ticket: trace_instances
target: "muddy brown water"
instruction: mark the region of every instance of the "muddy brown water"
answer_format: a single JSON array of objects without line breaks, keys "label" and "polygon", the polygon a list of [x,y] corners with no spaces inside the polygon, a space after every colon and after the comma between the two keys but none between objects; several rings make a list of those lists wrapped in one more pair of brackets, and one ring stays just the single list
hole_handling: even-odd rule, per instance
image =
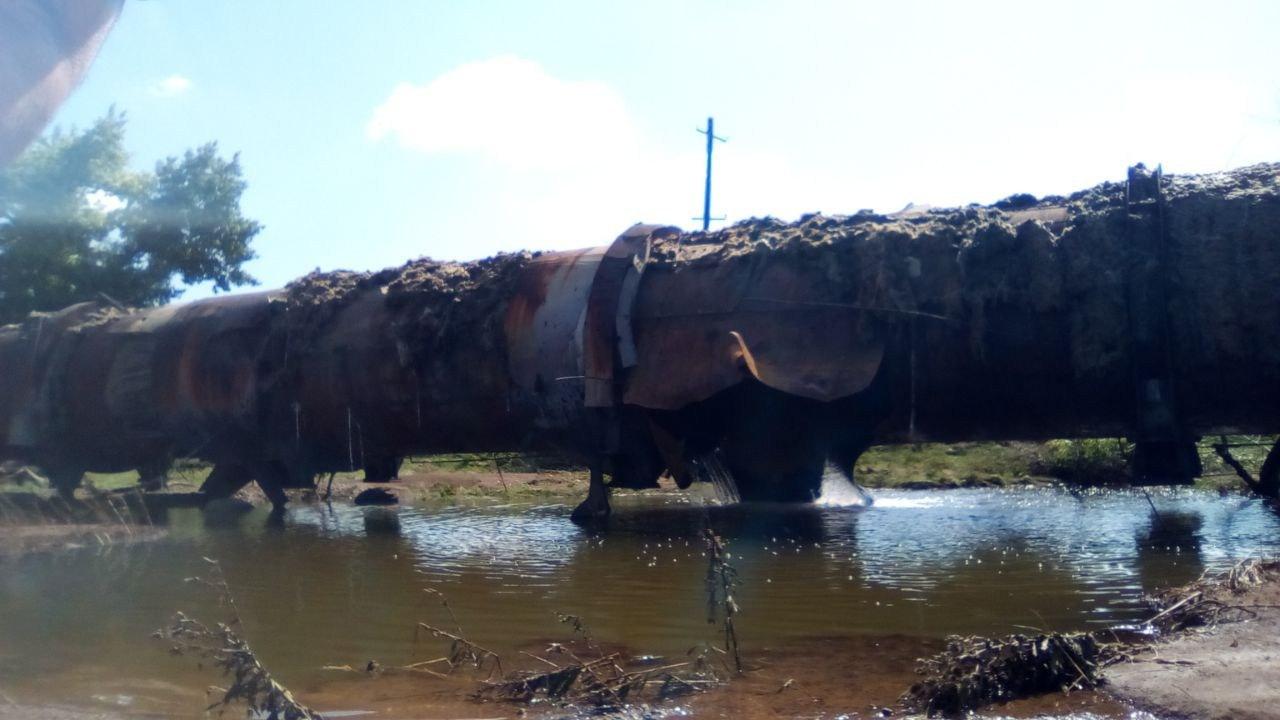
[{"label": "muddy brown water", "polygon": [[[336,678],[324,665],[403,664],[442,655],[440,642],[414,636],[417,621],[449,627],[450,617],[424,587],[444,592],[468,637],[503,654],[537,647],[570,634],[555,613],[578,614],[599,640],[638,653],[680,658],[693,644],[718,640],[717,628],[706,624],[705,562],[698,534],[707,521],[726,539],[740,576],[738,628],[745,652],[795,678],[812,671],[817,715],[837,717],[843,710],[819,694],[825,686],[873,684],[878,659],[908,667],[911,656],[932,650],[946,634],[1080,629],[1137,621],[1146,616],[1143,593],[1184,583],[1243,557],[1280,552],[1280,519],[1255,500],[1190,490],[1152,492],[1106,491],[1075,494],[1053,489],[877,491],[873,506],[709,506],[697,498],[639,495],[619,499],[607,532],[586,532],[568,521],[569,506],[495,503],[464,507],[364,508],[298,504],[276,522],[262,509],[245,513],[174,510],[167,515],[168,534],[158,541],[21,556],[0,561],[0,705],[90,708],[128,716],[200,714],[206,687],[221,679],[167,654],[165,644],[149,636],[179,609],[206,620],[226,617],[210,592],[183,579],[208,573],[206,556],[222,562],[252,646],[281,680],[308,695]],[[330,699],[323,709],[374,710],[356,691]],[[734,714],[728,701],[682,706],[698,715]],[[512,716],[515,708],[491,706],[453,717]]]}]

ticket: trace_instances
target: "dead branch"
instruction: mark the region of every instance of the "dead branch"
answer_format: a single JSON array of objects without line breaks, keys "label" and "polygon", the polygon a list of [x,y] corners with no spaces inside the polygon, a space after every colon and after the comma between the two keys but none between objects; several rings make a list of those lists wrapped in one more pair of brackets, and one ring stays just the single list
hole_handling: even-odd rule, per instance
[{"label": "dead branch", "polygon": [[227,689],[219,689],[223,696],[206,709],[224,708],[237,701],[244,701],[251,712],[268,720],[321,720],[322,716],[296,700],[288,689],[275,680],[262,664],[247,642],[231,628],[242,624],[220,565],[217,561],[205,558],[216,574],[215,579],[191,578],[187,580],[219,590],[221,603],[230,609],[233,619],[231,623],[218,623],[213,629],[178,611],[169,627],[155,631],[154,637],[172,642],[170,653],[174,655],[194,656],[211,662],[233,681]]},{"label": "dead branch", "polygon": [[502,674],[502,666],[500,657],[497,653],[487,649],[461,636],[424,623],[418,622],[416,630],[424,630],[430,633],[434,638],[450,640],[451,645],[447,661],[451,671],[459,666],[469,665],[478,670],[482,670],[487,662],[491,661],[490,674]]},{"label": "dead branch", "polygon": [[710,528],[706,528],[703,535],[707,545],[708,565],[705,579],[707,598],[707,622],[713,625],[720,616],[724,632],[725,652],[731,656],[734,662],[734,672],[741,674],[743,670],[738,640],[734,623],[734,617],[739,609],[733,596],[733,590],[737,583],[737,571],[728,561],[729,556],[723,542]]},{"label": "dead branch", "polygon": [[919,661],[917,672],[925,678],[913,686],[902,699],[907,706],[930,715],[964,713],[991,703],[1047,692],[1092,688],[1100,683],[1099,669],[1119,660],[1121,656],[1113,646],[1100,642],[1094,633],[1062,634],[1054,633],[1031,637],[1016,635],[996,639],[951,637],[943,653]]},{"label": "dead branch", "polygon": [[1147,621],[1147,625],[1166,631],[1174,631],[1189,627],[1208,626],[1244,619],[1253,613],[1248,607],[1221,601],[1217,597],[1239,595],[1280,574],[1280,561],[1251,558],[1237,563],[1227,570],[1214,576],[1203,575],[1188,586],[1159,594],[1148,600],[1159,612]]}]

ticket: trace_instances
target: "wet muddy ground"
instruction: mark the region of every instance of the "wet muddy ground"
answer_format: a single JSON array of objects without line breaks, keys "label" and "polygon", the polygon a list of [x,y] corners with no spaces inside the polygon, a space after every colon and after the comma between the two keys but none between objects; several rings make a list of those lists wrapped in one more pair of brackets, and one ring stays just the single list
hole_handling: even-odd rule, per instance
[{"label": "wet muddy ground", "polygon": [[[569,504],[475,502],[383,508],[298,503],[274,522],[265,511],[171,509],[164,521],[167,533],[152,542],[110,544],[0,558],[0,717],[198,717],[207,703],[206,690],[225,682],[214,671],[168,654],[166,643],[150,638],[178,609],[210,622],[226,616],[211,591],[183,580],[207,571],[206,556],[221,561],[250,642],[269,669],[304,701],[322,711],[374,712],[376,717],[477,718],[556,713],[552,707],[474,702],[475,678],[362,672],[372,659],[384,668],[437,658],[448,646],[414,631],[418,622],[447,626],[452,620],[428,587],[444,594],[468,637],[519,664],[522,651],[539,653],[573,635],[556,613],[579,615],[600,643],[655,662],[680,662],[692,647],[720,642],[719,626],[707,624],[703,530],[708,523],[726,540],[740,579],[737,622],[747,673],[727,686],[660,705],[657,714],[708,717],[872,717],[914,682],[914,659],[937,650],[947,634],[981,634],[1098,628],[1148,617],[1143,594],[1183,584],[1236,560],[1280,551],[1280,519],[1258,501],[1187,490],[1152,493],[1117,491],[1084,493],[1030,489],[881,492],[869,508],[832,503],[818,506],[708,506],[703,498],[667,495],[623,497],[606,532],[589,533],[568,522]],[[1132,708],[1095,692],[1048,696],[991,708],[987,716],[1131,717]]]}]

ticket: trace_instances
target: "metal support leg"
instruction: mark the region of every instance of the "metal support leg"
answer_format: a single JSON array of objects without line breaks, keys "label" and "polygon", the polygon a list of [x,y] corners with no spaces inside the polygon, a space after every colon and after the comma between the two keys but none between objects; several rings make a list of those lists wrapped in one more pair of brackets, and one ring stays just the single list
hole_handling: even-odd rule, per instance
[{"label": "metal support leg", "polygon": [[261,463],[255,469],[255,480],[273,507],[273,512],[280,512],[288,502],[288,495],[283,491],[286,484],[287,476],[282,470],[270,463]]},{"label": "metal support leg", "polygon": [[51,468],[47,471],[50,484],[57,493],[66,500],[73,499],[75,491],[81,484],[84,473],[80,468]]},{"label": "metal support leg", "polygon": [[247,467],[238,463],[218,462],[198,490],[209,500],[229,498],[250,482],[253,478],[252,474]]},{"label": "metal support leg", "polygon": [[139,475],[139,484],[142,489],[149,492],[163,490],[167,485],[167,477],[171,463],[168,457],[164,459],[143,465],[137,468]]},{"label": "metal support leg", "polygon": [[1125,273],[1135,406],[1133,439],[1136,444],[1133,463],[1134,483],[1138,485],[1190,485],[1202,472],[1194,438],[1182,424],[1175,395],[1177,381],[1172,334],[1169,328],[1168,277],[1170,273],[1163,174],[1159,167],[1152,173],[1140,165],[1129,169],[1125,198],[1126,207],[1125,232],[1127,255]]},{"label": "metal support leg", "polygon": [[403,458],[390,455],[379,455],[375,457],[366,457],[364,468],[364,475],[363,482],[372,483],[385,483],[397,480],[399,471],[403,462]]},{"label": "metal support leg", "polygon": [[1274,498],[1280,498],[1280,439],[1279,437],[1269,452],[1259,473],[1258,492],[1265,497]]},{"label": "metal support leg", "polygon": [[1176,440],[1174,441],[1139,441],[1135,443],[1133,461],[1133,484],[1138,486],[1153,485],[1190,485],[1203,473],[1196,444],[1193,440]]},{"label": "metal support leg", "polygon": [[608,495],[608,486],[604,484],[603,463],[600,459],[595,459],[590,466],[590,482],[588,496],[581,504],[576,507],[571,516],[571,520],[576,523],[585,524],[600,522],[608,518],[611,512]]}]

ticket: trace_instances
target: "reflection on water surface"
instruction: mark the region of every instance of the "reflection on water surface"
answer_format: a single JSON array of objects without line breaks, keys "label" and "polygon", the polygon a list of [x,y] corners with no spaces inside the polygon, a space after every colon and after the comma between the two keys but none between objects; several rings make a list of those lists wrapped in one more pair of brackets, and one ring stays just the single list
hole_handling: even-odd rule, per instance
[{"label": "reflection on water surface", "polygon": [[716,635],[705,619],[704,559],[697,535],[706,522],[727,539],[741,578],[739,631],[747,651],[809,637],[891,633],[934,638],[953,633],[1005,633],[1024,627],[1059,629],[1132,621],[1143,616],[1142,593],[1184,582],[1243,557],[1280,551],[1280,521],[1258,501],[1185,490],[1154,494],[1155,512],[1140,492],[1101,492],[1076,495],[1054,490],[955,490],[934,492],[879,492],[872,507],[702,506],[661,496],[621,497],[607,532],[588,533],[568,522],[568,506],[501,505],[442,509],[293,506],[281,523],[269,523],[264,511],[225,515],[173,510],[169,536],[159,542],[9,560],[0,576],[0,689],[19,697],[68,692],[67,677],[77,678],[86,694],[105,695],[122,678],[144,678],[158,686],[203,688],[211,679],[172,662],[148,635],[179,609],[204,617],[220,617],[208,592],[182,580],[205,571],[202,556],[220,559],[233,588],[249,637],[267,664],[288,683],[314,681],[325,664],[407,663],[440,649],[414,640],[415,621],[447,622],[443,609],[423,588],[442,590],[471,638],[494,649],[508,650],[565,634],[554,613],[581,615],[598,638],[646,653],[675,654]]}]

